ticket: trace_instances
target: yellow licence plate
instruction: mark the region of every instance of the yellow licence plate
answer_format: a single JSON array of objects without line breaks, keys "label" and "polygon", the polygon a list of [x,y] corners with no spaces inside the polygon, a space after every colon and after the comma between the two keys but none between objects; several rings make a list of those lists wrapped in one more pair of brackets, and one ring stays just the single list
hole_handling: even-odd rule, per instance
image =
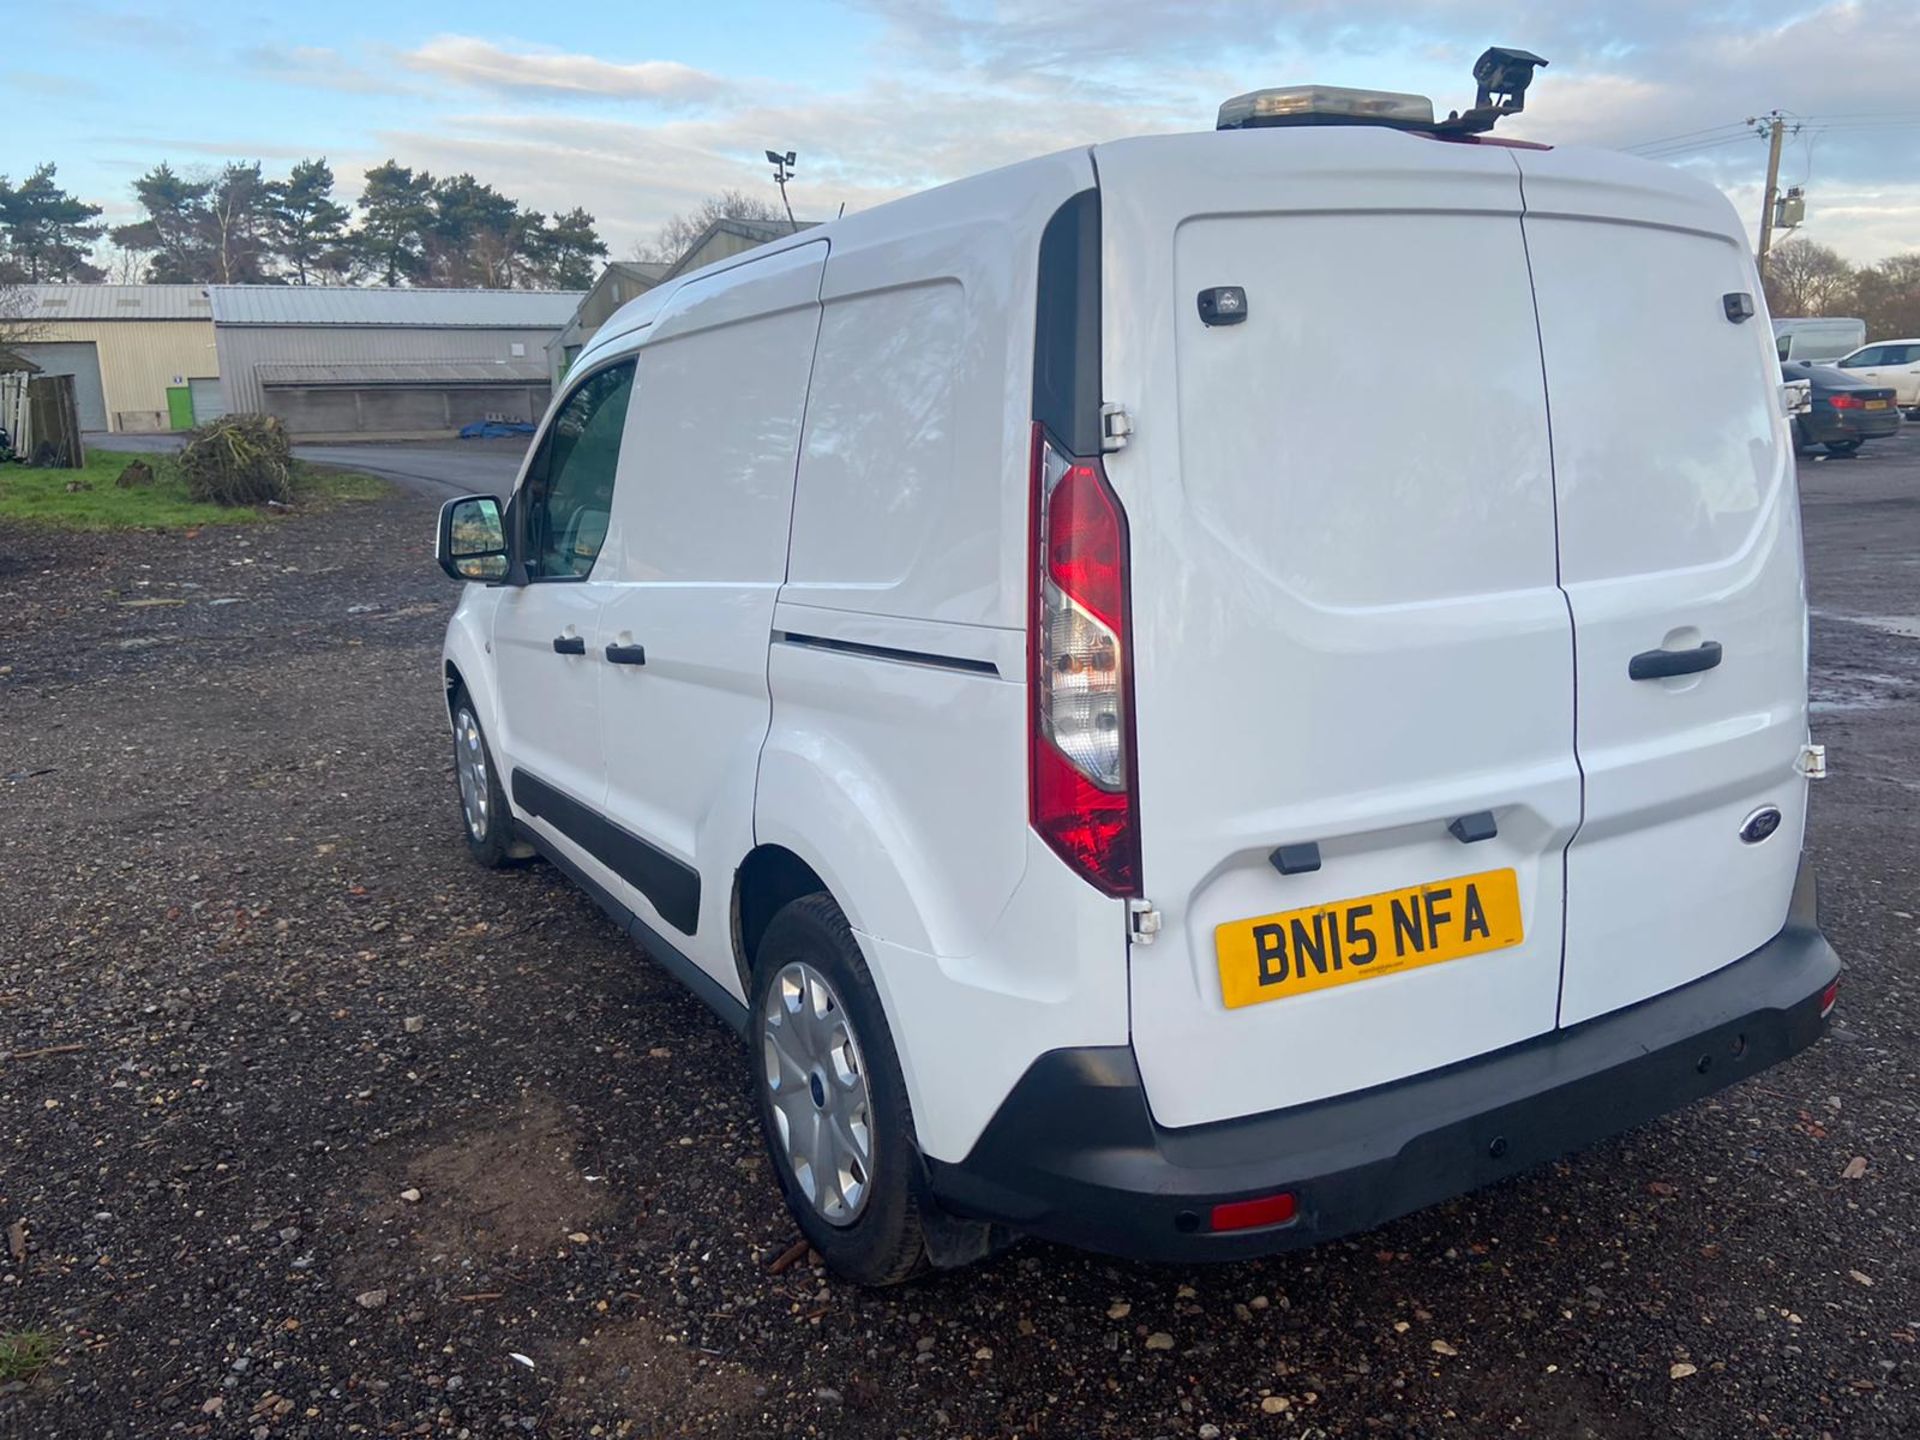
[{"label": "yellow licence plate", "polygon": [[1516,872],[1506,868],[1220,925],[1215,930],[1216,955],[1226,1007],[1238,1008],[1519,945],[1524,938]]},{"label": "yellow licence plate", "polygon": [[1883,410],[1889,407],[1887,400],[1869,400],[1864,402],[1864,408],[1868,410]]}]

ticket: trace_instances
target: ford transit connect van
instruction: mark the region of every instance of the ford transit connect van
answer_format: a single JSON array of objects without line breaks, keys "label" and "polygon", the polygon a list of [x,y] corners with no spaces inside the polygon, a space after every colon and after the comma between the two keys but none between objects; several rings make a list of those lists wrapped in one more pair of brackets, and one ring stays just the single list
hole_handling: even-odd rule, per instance
[{"label": "ford transit connect van", "polygon": [[[804,1234],[842,1274],[878,1284],[981,1255],[1018,1231],[1139,1258],[1241,1258],[1368,1228],[1691,1102],[1810,1045],[1834,1002],[1838,961],[1820,933],[1801,843],[1812,772],[1797,488],[1773,338],[1740,221],[1719,193],[1668,168],[1611,153],[1517,145],[1419,124],[1249,124],[1056,153],[843,218],[656,287],[601,328],[556,396],[504,510],[487,496],[451,501],[441,519],[440,563],[468,583],[447,632],[443,668],[467,842],[486,865],[543,854],[743,1034],[775,1171]],[[1673,408],[1649,351],[1689,357],[1688,404]],[[1393,333],[1401,359],[1390,391],[1361,334]]]}]

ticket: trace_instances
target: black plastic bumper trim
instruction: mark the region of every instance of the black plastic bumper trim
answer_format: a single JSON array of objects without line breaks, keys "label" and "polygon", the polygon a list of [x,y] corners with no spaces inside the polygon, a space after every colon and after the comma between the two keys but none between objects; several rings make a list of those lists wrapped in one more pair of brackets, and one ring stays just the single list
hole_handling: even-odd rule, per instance
[{"label": "black plastic bumper trim", "polygon": [[[1786,927],[1772,942],[1705,978],[1636,1005],[1454,1066],[1328,1101],[1174,1131],[1154,1124],[1131,1046],[1057,1050],[1039,1057],[1016,1085],[963,1162],[927,1161],[934,1193],[953,1214],[1003,1222],[1046,1238],[1118,1255],[1155,1260],[1234,1259],[1302,1247],[1363,1230],[1509,1176],[1690,1103],[1796,1054],[1823,1034],[1822,995],[1841,965],[1819,929],[1812,874],[1803,867]],[[1296,1193],[1299,1217],[1284,1227],[1214,1234],[1195,1223],[1214,1204],[1280,1192]]]},{"label": "black plastic bumper trim", "polygon": [[522,827],[521,834],[546,860],[584,891],[630,938],[642,946],[653,959],[684,984],[741,1036],[748,1032],[749,1008],[667,939],[630,910],[547,839]]},{"label": "black plastic bumper trim", "polygon": [[518,767],[512,773],[511,792],[514,805],[520,811],[547,821],[647,897],[669,924],[690,937],[697,931],[701,886],[699,871],[619,826],[600,813]]}]

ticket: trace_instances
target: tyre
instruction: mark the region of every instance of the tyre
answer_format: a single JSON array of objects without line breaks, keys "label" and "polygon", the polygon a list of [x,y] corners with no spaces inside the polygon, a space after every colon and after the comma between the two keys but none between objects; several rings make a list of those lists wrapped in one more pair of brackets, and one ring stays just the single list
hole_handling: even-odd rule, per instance
[{"label": "tyre", "polygon": [[1840,456],[1852,456],[1860,449],[1862,441],[1857,439],[1843,441],[1826,442],[1825,448],[1831,455]]},{"label": "tyre", "polygon": [[463,829],[470,853],[483,867],[502,868],[530,857],[532,848],[517,838],[507,799],[470,697],[463,687],[456,689],[453,700],[454,759]]},{"label": "tyre", "polygon": [[784,1197],[804,1236],[837,1274],[863,1285],[884,1286],[907,1281],[930,1267],[924,1218],[935,1213],[924,1186],[906,1089],[875,986],[843,914],[829,896],[821,892],[790,902],[773,917],[759,946],[752,986],[752,1061],[762,1126]]}]

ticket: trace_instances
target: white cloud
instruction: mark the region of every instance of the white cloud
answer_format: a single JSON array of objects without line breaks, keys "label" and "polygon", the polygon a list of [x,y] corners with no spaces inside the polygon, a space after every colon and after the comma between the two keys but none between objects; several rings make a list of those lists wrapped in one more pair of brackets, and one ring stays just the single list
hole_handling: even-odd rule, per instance
[{"label": "white cloud", "polygon": [[[588,208],[617,253],[720,188],[772,191],[760,152],[771,145],[800,151],[794,208],[817,219],[1032,155],[1134,133],[1209,127],[1219,100],[1250,87],[1313,80],[1430,92],[1442,111],[1471,98],[1470,65],[1488,38],[1523,44],[1550,57],[1521,115],[1501,132],[1558,144],[1632,145],[1711,127],[1718,144],[1666,156],[1722,186],[1746,215],[1755,212],[1765,146],[1741,133],[1738,121],[1775,105],[1815,119],[1789,146],[1782,179],[1808,185],[1808,235],[1859,261],[1920,246],[1920,9],[1908,0],[1812,0],[1812,8],[1783,11],[1747,0],[1680,8],[1657,0],[1608,0],[1529,12],[1519,30],[1488,34],[1485,6],[1465,0],[1383,0],[1359,10],[1342,0],[1194,0],[867,0],[882,24],[872,49],[847,53],[843,78],[772,83],[751,76],[760,54],[744,48],[740,71],[723,75],[668,59],[615,58],[446,33],[401,53],[262,46],[246,53],[254,67],[303,86],[412,93],[354,131],[316,139],[350,192],[364,167],[389,155],[437,174],[467,170],[537,209]],[[1863,114],[1900,117],[1898,124],[1845,119]],[[249,145],[235,153],[275,155],[276,148]]]},{"label": "white cloud", "polygon": [[277,82],[357,94],[394,94],[419,93],[419,89],[330,47],[260,44],[245,48],[236,56],[240,63]]},{"label": "white cloud", "polygon": [[674,61],[651,60],[628,63],[611,62],[589,55],[542,49],[509,50],[477,37],[443,34],[400,57],[409,68],[470,86],[512,93],[611,97],[681,104],[711,101],[724,95],[731,86],[722,78]]}]

